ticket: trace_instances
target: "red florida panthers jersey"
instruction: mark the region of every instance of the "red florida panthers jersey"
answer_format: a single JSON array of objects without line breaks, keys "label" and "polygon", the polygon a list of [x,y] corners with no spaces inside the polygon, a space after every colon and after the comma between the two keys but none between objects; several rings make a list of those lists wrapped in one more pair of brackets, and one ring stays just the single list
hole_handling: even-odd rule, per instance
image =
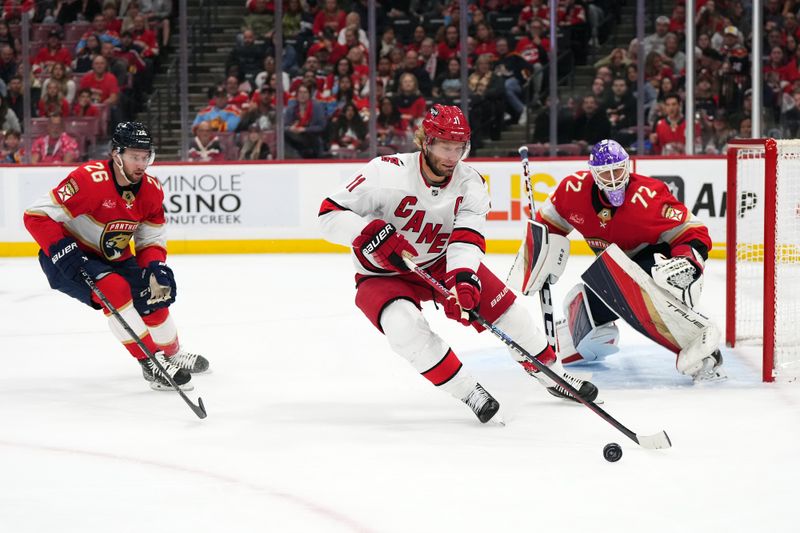
[{"label": "red florida panthers jersey", "polygon": [[712,244],[707,228],[688,209],[671,194],[666,184],[656,179],[632,173],[626,189],[624,202],[619,208],[610,205],[595,183],[590,171],[586,170],[570,175],[561,181],[554,192],[536,213],[536,219],[546,224],[552,232],[565,235],[576,229],[597,255],[614,242],[630,257],[648,246],[664,243],[669,244],[673,255],[690,255],[689,244],[705,257]]},{"label": "red florida panthers jersey", "polygon": [[116,183],[110,161],[92,161],[84,164],[74,170],[52,190],[38,200],[26,210],[24,217],[26,227],[45,253],[49,253],[49,247],[65,236],[73,237],[85,251],[98,255],[109,261],[121,261],[131,257],[130,242],[133,237],[138,262],[142,265],[154,260],[166,260],[165,218],[163,208],[163,191],[160,183],[156,178],[146,174],[138,184],[123,188]]}]

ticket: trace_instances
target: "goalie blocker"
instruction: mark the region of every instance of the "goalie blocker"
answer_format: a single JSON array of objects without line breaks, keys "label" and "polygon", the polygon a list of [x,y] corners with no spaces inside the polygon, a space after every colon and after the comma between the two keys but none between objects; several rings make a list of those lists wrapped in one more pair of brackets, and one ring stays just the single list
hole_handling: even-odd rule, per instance
[{"label": "goalie blocker", "polygon": [[612,243],[582,275],[583,281],[608,307],[640,333],[677,354],[676,365],[678,371],[698,381],[724,379],[726,375],[721,368],[722,357],[718,347],[721,335],[717,327],[705,316],[695,311],[660,286],[637,264],[625,255],[620,248]]}]

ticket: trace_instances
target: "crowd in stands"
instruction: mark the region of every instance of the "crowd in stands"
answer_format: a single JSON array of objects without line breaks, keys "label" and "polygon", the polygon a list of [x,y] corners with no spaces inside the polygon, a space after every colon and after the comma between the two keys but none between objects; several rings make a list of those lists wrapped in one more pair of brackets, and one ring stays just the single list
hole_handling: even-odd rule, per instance
[{"label": "crowd in stands", "polygon": [[[576,143],[585,152],[587,147],[601,139],[609,137],[634,148],[636,136],[636,103],[640,96],[645,108],[645,153],[669,155],[686,153],[686,123],[694,125],[695,154],[724,154],[730,138],[751,138],[752,90],[760,90],[763,97],[762,134],[776,138],[797,137],[800,130],[800,53],[797,45],[800,35],[797,19],[800,5],[798,0],[767,0],[764,4],[763,87],[752,87],[752,3],[741,0],[697,0],[694,18],[696,30],[695,57],[694,117],[684,117],[686,105],[685,1],[676,0],[671,13],[657,14],[654,31],[646,36],[643,43],[645,84],[643,94],[637,95],[637,54],[639,47],[635,38],[626,48],[617,48],[595,63],[595,78],[588,93],[567,100],[559,115],[559,143]],[[548,141],[546,128],[549,118],[546,113],[539,116],[533,139],[543,145]]]},{"label": "crowd in stands", "polygon": [[[459,24],[461,16],[458,0],[404,0],[378,3],[376,17],[377,35],[376,50],[370,50],[367,34],[367,0],[286,0],[283,4],[283,56],[281,60],[284,103],[276,104],[274,27],[276,19],[273,0],[246,0],[242,30],[225,66],[227,79],[210,89],[208,106],[198,112],[193,124],[195,136],[189,146],[191,159],[203,161],[254,157],[255,151],[275,156],[275,112],[283,112],[286,157],[363,157],[369,141],[367,124],[371,113],[377,114],[376,141],[382,154],[410,148],[414,131],[432,103],[461,105],[461,61],[467,61],[468,75],[469,119],[474,131],[472,146],[479,151],[486,139],[498,139],[503,127],[528,120],[527,108],[541,104],[549,48],[548,5],[540,0],[470,0],[467,13],[469,36],[465,43],[460,43]],[[559,32],[578,63],[586,63],[589,47],[597,44],[602,21],[617,15],[618,2],[607,0],[560,0],[558,7]],[[370,109],[369,54],[375,54],[376,108]],[[261,133],[263,147],[251,148],[256,131]]]},{"label": "crowd in stands", "polygon": [[[529,122],[530,142],[545,147],[550,140],[546,85],[549,38],[549,6],[545,0],[469,0],[467,13],[469,36],[465,44],[459,41],[459,1],[451,0],[378,2],[376,51],[370,50],[366,34],[367,0],[286,0],[283,5],[284,54],[282,58],[284,102],[276,106],[274,43],[274,1],[246,0],[242,32],[226,64],[227,80],[211,90],[209,105],[196,116],[197,135],[192,141],[192,158],[202,160],[249,158],[275,155],[275,112],[282,109],[287,157],[363,157],[369,142],[367,123],[370,113],[376,113],[379,153],[407,149],[425,110],[435,102],[461,105],[461,61],[466,61],[469,119],[474,131],[473,147],[479,151],[487,139],[496,139],[509,124]],[[659,3],[670,7],[670,13],[647,12],[653,27],[643,41],[645,87],[642,95],[637,94],[639,44],[636,39],[600,58],[594,51],[608,37],[603,25],[620,21],[621,1],[557,0],[559,47],[567,49],[577,66],[593,61],[595,77],[590,87],[560,88],[557,143],[569,143],[580,153],[602,138],[613,138],[635,151],[637,135],[637,99],[644,103],[645,154],[685,154],[685,130],[687,122],[695,129],[695,154],[723,154],[729,138],[751,136],[752,90],[762,90],[764,134],[779,137],[797,136],[800,126],[800,26],[798,22],[800,0],[766,0],[764,7],[764,83],[762,88],[751,88],[752,3],[744,0],[697,0],[693,17],[696,30],[695,117],[684,118],[686,92],[685,1]],[[369,54],[376,54],[376,109],[369,109]],[[260,132],[261,145],[252,144]],[[198,129],[204,123],[212,132]]]},{"label": "crowd in stands", "polygon": [[[22,161],[21,135],[26,109],[32,118],[32,135],[31,162],[70,162],[84,160],[98,141],[104,140],[117,122],[134,117],[153,88],[153,77],[159,61],[160,51],[169,41],[170,18],[173,10],[172,0],[109,0],[53,0],[49,1],[9,0],[2,3],[0,24],[0,163],[17,163]],[[22,64],[22,13],[27,13],[30,21],[29,51],[30,65]],[[31,75],[30,104],[24,102],[22,83],[26,67]]]}]

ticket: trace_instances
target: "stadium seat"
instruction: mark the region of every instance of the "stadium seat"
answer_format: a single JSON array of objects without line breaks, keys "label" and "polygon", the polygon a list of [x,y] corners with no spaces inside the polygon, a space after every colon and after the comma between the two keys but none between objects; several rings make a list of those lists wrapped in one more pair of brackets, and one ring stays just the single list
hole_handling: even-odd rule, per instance
[{"label": "stadium seat", "polygon": [[43,135],[47,133],[48,119],[47,117],[37,117],[31,119],[31,134],[34,139]]},{"label": "stadium seat", "polygon": [[52,30],[56,30],[61,31],[61,27],[58,23],[49,24],[51,23],[43,23],[39,24],[32,24],[32,32],[31,39],[37,41],[48,41],[49,34]]},{"label": "stadium seat", "polygon": [[488,22],[492,29],[493,29],[496,36],[504,36],[510,33],[511,29],[517,24],[517,18],[513,16],[505,14],[493,12],[488,13]]},{"label": "stadium seat", "polygon": [[438,17],[428,17],[426,16],[423,20],[423,25],[428,35],[435,36],[437,32],[440,27],[444,26],[445,22],[444,18]]},{"label": "stadium seat", "polygon": [[409,43],[413,35],[414,30],[416,26],[416,21],[409,17],[398,17],[393,20],[393,27],[395,31],[396,37],[401,43],[405,44]]},{"label": "stadium seat", "polygon": [[65,24],[64,29],[64,41],[74,41],[77,43],[81,38],[91,27],[90,23],[84,22],[77,22]]}]

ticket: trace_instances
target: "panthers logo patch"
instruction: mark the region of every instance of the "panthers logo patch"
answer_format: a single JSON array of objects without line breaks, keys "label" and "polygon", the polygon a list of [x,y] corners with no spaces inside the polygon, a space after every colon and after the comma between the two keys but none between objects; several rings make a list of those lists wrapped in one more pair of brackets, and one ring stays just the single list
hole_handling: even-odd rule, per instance
[{"label": "panthers logo patch", "polygon": [[586,242],[596,255],[598,255],[604,251],[604,250],[610,246],[609,242],[603,239],[595,238],[586,238]]},{"label": "panthers logo patch", "polygon": [[137,228],[138,224],[134,222],[122,220],[107,222],[101,236],[101,247],[104,257],[109,260],[115,260],[121,257],[126,249],[128,249],[133,233]]}]

